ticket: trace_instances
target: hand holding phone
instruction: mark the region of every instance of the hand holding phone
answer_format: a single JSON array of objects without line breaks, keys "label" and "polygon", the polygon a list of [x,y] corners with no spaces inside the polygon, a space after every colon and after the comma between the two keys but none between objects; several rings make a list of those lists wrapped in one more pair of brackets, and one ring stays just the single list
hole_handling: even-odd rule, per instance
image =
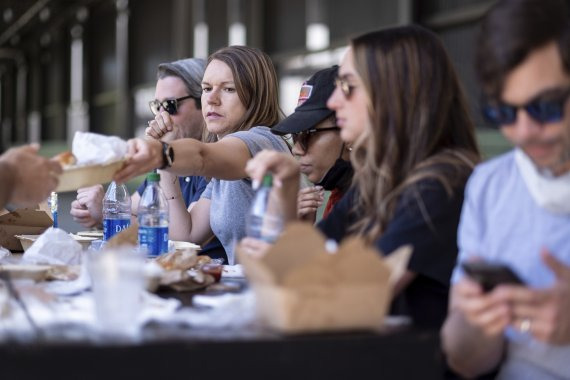
[{"label": "hand holding phone", "polygon": [[483,261],[470,261],[461,263],[462,268],[467,275],[482,286],[484,292],[489,292],[496,286],[500,284],[518,284],[523,285],[524,283],[516,273],[509,267],[504,264],[494,263]]}]

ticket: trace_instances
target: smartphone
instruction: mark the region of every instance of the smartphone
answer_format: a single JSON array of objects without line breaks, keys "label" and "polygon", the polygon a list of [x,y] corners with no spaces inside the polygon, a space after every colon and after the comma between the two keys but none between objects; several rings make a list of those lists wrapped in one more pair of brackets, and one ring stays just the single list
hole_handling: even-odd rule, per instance
[{"label": "smartphone", "polygon": [[496,286],[500,284],[518,284],[523,285],[524,283],[516,273],[511,268],[506,265],[497,263],[492,263],[484,261],[471,261],[461,263],[462,268],[467,275],[480,284],[485,292],[489,292]]}]

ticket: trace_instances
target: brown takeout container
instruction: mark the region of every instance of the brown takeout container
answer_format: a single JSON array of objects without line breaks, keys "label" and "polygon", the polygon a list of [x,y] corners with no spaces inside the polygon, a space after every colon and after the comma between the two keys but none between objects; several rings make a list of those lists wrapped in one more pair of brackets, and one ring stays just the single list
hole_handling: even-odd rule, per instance
[{"label": "brown takeout container", "polygon": [[391,300],[392,285],[398,280],[405,271],[412,249],[410,245],[402,247],[383,259],[381,253],[366,245],[361,238],[346,238],[335,253],[329,253],[325,248],[325,237],[312,226],[306,223],[294,223],[289,225],[280,238],[264,256],[256,257],[248,254],[238,245],[237,254],[256,297],[257,315],[262,322],[272,328],[285,333],[313,332],[337,330],[376,329],[381,327]]},{"label": "brown takeout container", "polygon": [[45,230],[53,225],[53,220],[50,213],[43,209],[18,209],[11,212],[4,210],[0,210],[0,246],[13,251],[22,251],[23,248],[16,235],[37,235],[42,234]]}]

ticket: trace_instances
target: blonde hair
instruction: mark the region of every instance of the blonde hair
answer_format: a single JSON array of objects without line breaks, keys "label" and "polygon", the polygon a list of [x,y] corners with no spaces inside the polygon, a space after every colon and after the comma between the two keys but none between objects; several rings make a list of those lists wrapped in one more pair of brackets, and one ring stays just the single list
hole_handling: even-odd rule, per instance
[{"label": "blonde hair", "polygon": [[[369,99],[368,110],[371,127],[354,144],[351,159],[355,171],[354,182],[359,192],[355,209],[359,210],[359,220],[350,228],[355,232],[364,236],[371,242],[381,235],[394,215],[397,203],[404,194],[414,196],[420,203],[420,210],[424,209],[417,184],[421,181],[429,178],[439,181],[450,197],[454,190],[463,185],[479,158],[479,153],[476,143],[473,124],[469,116],[465,99],[454,69],[439,39],[431,32],[417,26],[406,26],[369,33],[358,37],[351,41],[356,70],[360,76]],[[430,224],[429,215],[424,212],[424,218]]]},{"label": "blonde hair", "polygon": [[278,85],[276,72],[273,64],[268,55],[258,49],[244,46],[230,46],[221,49],[210,55],[208,59],[208,64],[214,60],[222,61],[231,69],[237,93],[246,110],[243,119],[230,133],[242,130],[247,130],[258,125],[271,127],[278,123],[282,113],[279,107],[278,98]]}]

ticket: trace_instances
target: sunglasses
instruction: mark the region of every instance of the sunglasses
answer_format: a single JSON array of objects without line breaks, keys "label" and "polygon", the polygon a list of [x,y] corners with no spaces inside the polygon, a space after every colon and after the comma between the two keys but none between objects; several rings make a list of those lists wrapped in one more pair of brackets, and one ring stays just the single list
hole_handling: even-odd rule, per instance
[{"label": "sunglasses", "polygon": [[190,95],[174,99],[168,99],[161,101],[156,100],[149,101],[149,106],[152,113],[156,116],[160,112],[160,108],[162,108],[171,115],[176,115],[178,108],[178,103],[182,101],[193,97]]},{"label": "sunglasses", "polygon": [[524,105],[513,105],[502,102],[496,103],[488,103],[483,105],[482,112],[485,119],[489,122],[498,126],[502,126],[512,124],[516,121],[518,109],[524,109],[532,119],[541,124],[547,123],[558,122],[562,120],[564,116],[564,109],[566,102],[570,96],[570,88],[563,90],[551,90],[539,95]]},{"label": "sunglasses", "polygon": [[341,129],[337,126],[330,127],[317,129],[315,128],[292,134],[292,139],[294,144],[299,144],[299,145],[305,153],[308,149],[308,145],[310,137],[314,134],[322,132],[331,131],[337,131]]},{"label": "sunglasses", "polygon": [[354,90],[356,86],[350,85],[347,80],[346,78],[339,77],[337,76],[334,81],[336,87],[341,89],[341,91],[346,99],[348,99],[352,96],[353,90]]}]

